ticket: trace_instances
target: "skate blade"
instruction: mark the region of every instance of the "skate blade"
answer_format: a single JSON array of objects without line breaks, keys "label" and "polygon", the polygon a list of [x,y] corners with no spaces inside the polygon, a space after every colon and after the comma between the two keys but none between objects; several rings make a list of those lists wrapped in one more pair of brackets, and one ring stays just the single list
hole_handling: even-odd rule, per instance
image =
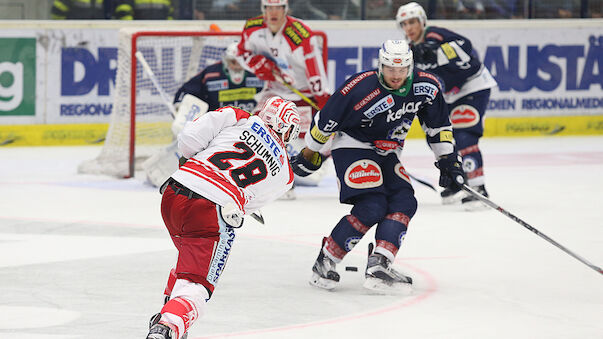
[{"label": "skate blade", "polygon": [[323,289],[328,290],[332,290],[336,288],[338,284],[338,282],[320,277],[318,274],[314,273],[309,281],[310,285]]},{"label": "skate blade", "polygon": [[392,283],[391,285],[378,278],[368,277],[363,284],[363,287],[373,292],[380,294],[389,294],[404,295],[408,295],[412,294],[412,285],[407,283]]},{"label": "skate blade", "polygon": [[448,205],[455,204],[461,202],[462,198],[465,196],[463,192],[458,192],[455,194],[450,196],[444,197],[442,197],[442,204],[444,205]]}]

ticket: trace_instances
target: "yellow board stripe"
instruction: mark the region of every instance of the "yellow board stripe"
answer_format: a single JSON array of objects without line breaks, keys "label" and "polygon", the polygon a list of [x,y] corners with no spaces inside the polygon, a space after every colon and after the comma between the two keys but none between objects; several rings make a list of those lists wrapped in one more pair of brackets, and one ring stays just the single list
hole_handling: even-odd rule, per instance
[{"label": "yellow board stripe", "polygon": [[[539,136],[592,135],[603,135],[603,115],[595,115],[593,116],[566,116],[544,117],[522,117],[510,118],[488,117],[485,122],[485,137],[516,137]],[[28,125],[0,125],[0,147],[17,146],[45,146],[102,144],[108,128],[108,124],[98,123],[100,124],[71,124],[49,125],[44,124]],[[139,134],[141,139],[137,142],[147,144],[168,144],[172,138],[168,122],[150,124],[140,124],[141,130]],[[407,138],[424,138],[425,136],[418,122],[414,122],[409,132]],[[322,141],[328,140],[328,136],[320,134],[315,135]],[[157,125],[161,125],[162,131],[160,135],[155,134]],[[154,131],[151,135],[144,132],[145,126]]]}]

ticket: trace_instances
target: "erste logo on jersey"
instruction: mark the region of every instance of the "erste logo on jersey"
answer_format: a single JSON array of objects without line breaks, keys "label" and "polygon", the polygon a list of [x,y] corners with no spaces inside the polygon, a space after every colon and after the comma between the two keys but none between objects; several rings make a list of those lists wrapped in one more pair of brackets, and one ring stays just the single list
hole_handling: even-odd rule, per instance
[{"label": "erste logo on jersey", "polygon": [[264,85],[264,81],[256,77],[249,77],[248,79],[247,77],[245,81],[246,87],[255,87],[262,88]]},{"label": "erste logo on jersey", "polygon": [[381,169],[375,161],[368,159],[362,159],[351,164],[346,171],[344,175],[344,180],[347,186],[357,189],[374,188],[383,184],[383,177]]},{"label": "erste logo on jersey", "polygon": [[473,106],[467,105],[460,105],[453,108],[450,117],[452,124],[454,128],[465,128],[474,126],[478,124],[480,120],[480,116],[478,111]]},{"label": "erste logo on jersey", "polygon": [[219,80],[208,81],[207,83],[207,87],[210,92],[222,90],[227,89],[229,88],[227,79],[221,79]]},{"label": "erste logo on jersey", "polygon": [[378,101],[366,111],[363,113],[367,118],[371,119],[378,114],[388,110],[388,109],[392,108],[395,104],[395,102],[392,94],[390,94],[385,97],[381,99]]},{"label": "erste logo on jersey", "polygon": [[414,95],[424,95],[428,96],[430,100],[433,100],[436,96],[439,90],[438,87],[430,83],[424,82],[420,82],[418,83],[414,83],[413,86],[413,91]]}]

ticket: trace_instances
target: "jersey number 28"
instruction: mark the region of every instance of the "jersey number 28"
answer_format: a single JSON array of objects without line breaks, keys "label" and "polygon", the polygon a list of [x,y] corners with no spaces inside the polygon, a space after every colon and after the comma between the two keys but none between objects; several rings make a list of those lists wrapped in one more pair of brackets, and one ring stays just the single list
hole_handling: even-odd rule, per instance
[{"label": "jersey number 28", "polygon": [[208,158],[209,161],[221,170],[226,170],[230,169],[230,175],[237,185],[238,186],[243,188],[263,180],[267,177],[267,169],[265,163],[260,159],[253,160],[240,167],[232,168],[234,165],[228,160],[249,160],[255,153],[248,145],[243,142],[239,142],[233,145],[242,151],[241,153],[234,151],[220,152],[215,154]]}]

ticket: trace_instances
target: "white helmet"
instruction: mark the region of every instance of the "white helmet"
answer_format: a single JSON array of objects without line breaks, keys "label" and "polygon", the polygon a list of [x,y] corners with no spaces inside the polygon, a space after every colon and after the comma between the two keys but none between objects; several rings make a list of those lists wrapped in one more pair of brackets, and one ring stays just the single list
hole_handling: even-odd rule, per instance
[{"label": "white helmet", "polygon": [[245,71],[242,65],[239,69],[233,70],[229,65],[229,61],[235,61],[238,63],[236,57],[238,53],[238,42],[234,42],[229,44],[225,50],[222,57],[222,61],[225,71],[229,77],[232,83],[237,84],[235,85],[241,84],[245,77]]},{"label": "white helmet", "polygon": [[413,18],[418,18],[424,27],[426,26],[427,18],[426,14],[422,6],[415,2],[411,2],[407,4],[399,7],[395,18],[399,28],[401,28],[403,21]]},{"label": "white helmet", "polygon": [[379,64],[378,68],[380,77],[381,78],[383,66],[400,67],[408,67],[408,77],[412,76],[413,68],[413,55],[409,45],[405,40],[387,40],[382,45],[379,51]]},{"label": "white helmet", "polygon": [[258,115],[266,124],[269,127],[283,137],[286,132],[290,131],[288,138],[282,140],[285,142],[289,142],[296,139],[300,130],[300,116],[298,112],[297,107],[292,101],[285,100],[277,96],[275,96],[268,99],[258,114]]},{"label": "white helmet", "polygon": [[288,0],[262,0],[261,3],[261,9],[263,14],[265,11],[265,7],[268,6],[285,6],[285,13],[289,12],[288,11]]}]

